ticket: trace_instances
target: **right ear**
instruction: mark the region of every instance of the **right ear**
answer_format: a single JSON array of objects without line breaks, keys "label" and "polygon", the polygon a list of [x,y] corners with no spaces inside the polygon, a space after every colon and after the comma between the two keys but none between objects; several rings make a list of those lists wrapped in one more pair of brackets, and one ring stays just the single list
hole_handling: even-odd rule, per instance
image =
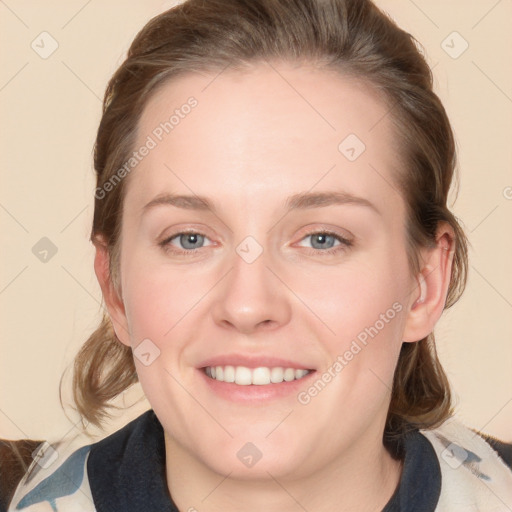
[{"label": "right ear", "polygon": [[93,242],[96,250],[94,265],[94,270],[100,286],[105,303],[117,337],[124,345],[131,346],[128,325],[123,301],[117,292],[112,281],[110,270],[109,251],[107,244],[101,238]]}]

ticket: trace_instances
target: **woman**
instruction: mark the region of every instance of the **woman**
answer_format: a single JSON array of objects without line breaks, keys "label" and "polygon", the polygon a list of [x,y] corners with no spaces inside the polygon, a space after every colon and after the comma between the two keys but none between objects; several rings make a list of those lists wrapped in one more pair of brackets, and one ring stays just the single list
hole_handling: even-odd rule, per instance
[{"label": "woman", "polygon": [[453,135],[444,108],[432,90],[431,71],[411,38],[369,1],[191,0],[152,19],[136,37],[124,62],[109,82],[95,148],[97,183],[91,240],[96,248],[95,269],[109,313],[76,357],[74,387],[77,408],[88,421],[101,426],[109,401],[139,379],[152,409],[113,435],[50,461],[56,447],[43,446],[11,501],[11,510],[35,510],[47,501],[54,510],[340,510],[510,510],[512,473],[504,462],[506,446],[493,442],[501,456],[479,435],[454,420],[449,385],[435,352],[433,329],[444,309],[456,302],[465,285],[467,262],[466,237],[446,204],[456,161]]}]

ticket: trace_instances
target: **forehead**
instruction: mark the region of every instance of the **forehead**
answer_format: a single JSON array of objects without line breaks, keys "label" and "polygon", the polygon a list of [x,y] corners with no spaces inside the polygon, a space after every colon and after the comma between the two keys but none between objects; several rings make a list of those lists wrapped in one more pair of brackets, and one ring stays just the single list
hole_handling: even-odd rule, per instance
[{"label": "forehead", "polygon": [[139,208],[161,192],[171,192],[202,195],[246,207],[252,203],[282,200],[282,196],[313,189],[336,189],[368,198],[385,208],[396,204],[397,188],[392,184],[398,165],[396,141],[390,121],[388,104],[372,87],[360,80],[330,71],[282,63],[261,63],[242,71],[227,69],[219,73],[190,73],[166,83],[147,103],[138,126],[136,149],[149,144],[153,147],[130,174],[126,199]]}]

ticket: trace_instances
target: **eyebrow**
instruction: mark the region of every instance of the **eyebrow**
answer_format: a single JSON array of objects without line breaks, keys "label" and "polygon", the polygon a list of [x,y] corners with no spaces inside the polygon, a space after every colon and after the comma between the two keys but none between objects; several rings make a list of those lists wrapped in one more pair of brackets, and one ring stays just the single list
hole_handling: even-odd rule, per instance
[{"label": "eyebrow", "polygon": [[[345,192],[330,192],[302,193],[298,193],[287,198],[284,204],[285,211],[287,211],[326,207],[333,205],[339,205],[352,204],[367,207],[381,216],[381,213],[376,206],[367,199]],[[204,211],[209,210],[216,213],[217,209],[213,203],[207,198],[203,196],[193,195],[180,195],[165,193],[157,196],[143,207],[142,215],[154,207],[163,205],[174,206],[182,209]]]}]

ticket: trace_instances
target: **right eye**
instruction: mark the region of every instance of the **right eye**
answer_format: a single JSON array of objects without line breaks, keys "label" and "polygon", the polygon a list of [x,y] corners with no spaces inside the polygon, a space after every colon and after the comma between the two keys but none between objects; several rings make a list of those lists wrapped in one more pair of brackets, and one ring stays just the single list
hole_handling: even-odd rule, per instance
[{"label": "right eye", "polygon": [[[184,232],[178,232],[173,234],[158,244],[167,252],[173,252],[177,254],[181,254],[194,255],[201,247],[196,247],[202,244],[207,239],[206,235],[193,231],[188,231]],[[173,249],[174,245],[172,242],[176,239],[183,249]]]}]

